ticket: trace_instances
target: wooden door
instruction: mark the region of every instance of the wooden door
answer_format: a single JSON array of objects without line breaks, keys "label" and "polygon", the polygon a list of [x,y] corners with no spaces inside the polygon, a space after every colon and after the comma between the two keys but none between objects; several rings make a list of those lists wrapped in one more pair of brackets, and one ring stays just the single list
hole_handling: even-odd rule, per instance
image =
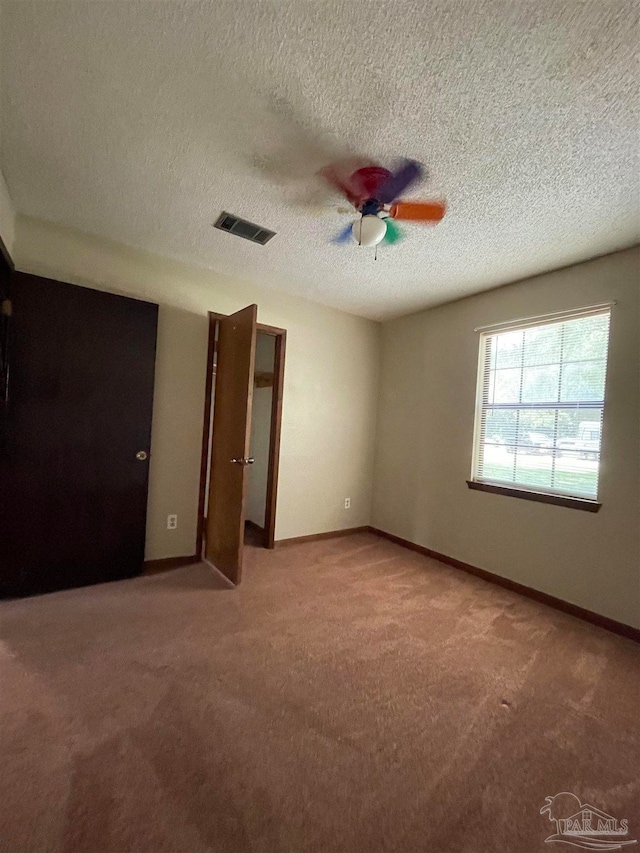
[{"label": "wooden door", "polygon": [[5,412],[4,442],[0,452],[0,590],[13,594],[40,592],[133,576],[143,569],[156,338],[157,305],[29,275],[14,273],[9,284],[12,304],[9,397]]},{"label": "wooden door", "polygon": [[210,482],[205,539],[205,558],[236,585],[241,578],[244,533],[246,466],[251,463],[249,459],[251,415],[255,356],[257,305],[252,305],[235,314],[220,319],[217,347],[217,369],[215,385]]}]

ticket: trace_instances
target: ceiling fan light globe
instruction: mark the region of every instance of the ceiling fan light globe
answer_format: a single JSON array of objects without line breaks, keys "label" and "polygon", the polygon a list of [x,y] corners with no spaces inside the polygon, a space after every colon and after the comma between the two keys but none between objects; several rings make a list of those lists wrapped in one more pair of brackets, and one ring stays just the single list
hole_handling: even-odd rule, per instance
[{"label": "ceiling fan light globe", "polygon": [[355,221],[352,226],[353,236],[355,240],[360,246],[367,247],[371,247],[376,245],[381,242],[385,235],[387,230],[387,225],[384,220],[375,215],[366,215]]}]

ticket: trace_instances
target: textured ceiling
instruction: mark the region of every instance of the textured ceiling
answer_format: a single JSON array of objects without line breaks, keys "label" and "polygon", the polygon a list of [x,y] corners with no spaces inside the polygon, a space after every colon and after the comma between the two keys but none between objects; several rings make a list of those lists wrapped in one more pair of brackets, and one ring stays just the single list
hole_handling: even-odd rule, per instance
[{"label": "textured ceiling", "polygon": [[[2,167],[17,210],[374,318],[398,315],[627,246],[639,241],[637,136],[638,106],[635,57],[638,29],[635,0],[460,0],[432,3],[421,0],[222,0],[199,2],[90,2],[2,2]],[[402,154],[427,162],[432,176],[415,195],[447,197],[448,217],[434,230],[409,224],[405,241],[377,252],[328,242],[349,218],[336,210],[343,202],[319,185],[313,171],[338,154],[351,152],[378,158],[386,164]],[[265,248],[210,228],[222,208],[279,232]]]}]

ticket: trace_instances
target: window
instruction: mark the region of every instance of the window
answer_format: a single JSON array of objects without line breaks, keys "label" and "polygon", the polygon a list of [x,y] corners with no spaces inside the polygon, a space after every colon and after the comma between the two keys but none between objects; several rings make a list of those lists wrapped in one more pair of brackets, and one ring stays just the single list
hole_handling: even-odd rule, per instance
[{"label": "window", "polygon": [[479,375],[472,483],[483,483],[541,493],[595,501],[597,498],[610,314],[610,307],[601,307],[550,318],[481,333]]}]

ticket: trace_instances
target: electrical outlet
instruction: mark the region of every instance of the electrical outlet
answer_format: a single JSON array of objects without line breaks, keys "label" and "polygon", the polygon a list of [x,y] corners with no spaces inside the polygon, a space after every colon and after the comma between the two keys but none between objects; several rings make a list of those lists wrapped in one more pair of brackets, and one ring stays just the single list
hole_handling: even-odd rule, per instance
[{"label": "electrical outlet", "polygon": [[351,499],[348,497],[346,497],[344,501],[344,508],[346,509],[350,509],[351,503]]},{"label": "electrical outlet", "polygon": [[178,518],[176,514],[171,514],[167,516],[167,530],[174,530],[177,528],[177,524]]}]

